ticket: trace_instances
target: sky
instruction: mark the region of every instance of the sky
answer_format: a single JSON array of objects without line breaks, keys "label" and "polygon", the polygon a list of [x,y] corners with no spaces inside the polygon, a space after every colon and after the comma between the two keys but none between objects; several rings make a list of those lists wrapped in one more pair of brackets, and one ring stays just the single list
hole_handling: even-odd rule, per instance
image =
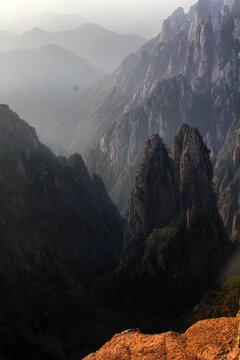
[{"label": "sky", "polygon": [[100,17],[110,18],[111,16],[116,17],[116,10],[118,13],[118,17],[120,18],[127,14],[127,18],[132,17],[142,19],[145,17],[149,18],[158,11],[165,13],[171,12],[176,8],[180,6],[184,7],[186,10],[196,1],[188,0],[119,0],[43,0],[0,0],[0,16],[2,20],[9,22],[19,20],[27,16],[36,15],[45,10],[53,12],[64,13],[70,14],[71,13],[76,13],[84,17],[90,18],[94,19]]}]

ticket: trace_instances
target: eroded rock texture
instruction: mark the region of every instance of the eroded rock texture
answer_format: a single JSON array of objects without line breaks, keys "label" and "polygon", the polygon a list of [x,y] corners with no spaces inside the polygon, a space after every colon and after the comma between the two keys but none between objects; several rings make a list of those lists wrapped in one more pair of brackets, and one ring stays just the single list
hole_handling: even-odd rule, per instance
[{"label": "eroded rock texture", "polygon": [[217,205],[212,183],[213,173],[208,150],[198,130],[184,123],[174,140],[171,156],[159,135],[154,135],[151,139],[146,141],[144,157],[133,183],[128,203],[128,209],[124,237],[124,247],[121,260],[120,272],[134,276],[138,273],[139,279],[134,278],[149,296],[149,303],[160,304],[163,300],[162,307],[168,307],[170,303],[175,304],[175,309],[193,301],[214,279],[222,267],[228,253],[228,244],[225,232],[217,210]]},{"label": "eroded rock texture", "polygon": [[81,354],[83,342],[85,346],[87,336],[82,333],[83,326],[87,333],[93,324],[83,325],[90,314],[94,316],[93,304],[94,298],[87,288],[96,278],[113,269],[116,265],[120,255],[122,239],[122,219],[108,197],[104,184],[98,176],[90,177],[81,156],[76,154],[69,159],[56,157],[47,147],[40,143],[34,129],[21,119],[5,105],[0,105],[0,251],[0,328],[0,356],[4,359],[38,359],[49,358],[64,359],[66,352]]},{"label": "eroded rock texture", "polygon": [[234,360],[238,360],[240,355],[239,346],[239,319],[233,318],[220,318],[222,319],[206,320],[198,323],[193,326],[184,334],[180,334],[173,332],[169,332],[159,335],[143,335],[140,330],[129,330],[114,336],[112,340],[107,343],[97,352],[86,357],[84,360],[135,360],[140,359],[153,360],[158,359],[173,360],[195,360],[199,359],[204,360],[215,360],[219,359]]},{"label": "eroded rock texture", "polygon": [[[131,183],[140,163],[142,155],[145,139],[157,133],[170,147],[177,131],[184,122],[197,127],[206,140],[213,155],[216,155],[225,142],[230,127],[235,118],[239,118],[239,50],[239,16],[240,6],[239,1],[219,1],[201,0],[191,8],[188,14],[184,14],[182,8],[178,10],[164,22],[161,34],[142,47],[139,52],[128,57],[122,64],[118,71],[105,81],[104,86],[108,86],[108,90],[103,87],[108,95],[104,100],[103,92],[95,89],[92,96],[93,104],[101,94],[101,105],[90,115],[89,120],[90,128],[83,127],[87,117],[86,113],[82,116],[79,108],[80,119],[79,130],[68,148],[70,152],[83,145],[82,138],[86,145],[84,151],[95,143],[94,148],[87,152],[86,158],[91,172],[99,172],[103,178],[112,198],[122,212],[126,211],[127,195],[131,187]],[[85,142],[89,137],[89,145]],[[87,136],[83,135],[87,129]]]}]

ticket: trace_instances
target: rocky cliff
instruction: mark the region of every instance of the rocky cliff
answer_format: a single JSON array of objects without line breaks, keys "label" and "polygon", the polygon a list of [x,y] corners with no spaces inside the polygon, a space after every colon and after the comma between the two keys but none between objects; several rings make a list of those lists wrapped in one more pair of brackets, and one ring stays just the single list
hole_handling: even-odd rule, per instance
[{"label": "rocky cliff", "polygon": [[173,165],[180,195],[180,209],[184,211],[192,208],[193,206],[197,209],[209,209],[212,213],[216,212],[216,201],[212,185],[213,173],[209,155],[209,151],[198,130],[187,125],[183,125],[178,132],[178,133],[173,142],[172,155]]},{"label": "rocky cliff", "polygon": [[125,243],[128,247],[129,242],[136,240],[140,242],[144,241],[147,236],[156,228],[162,228],[169,224],[177,215],[179,211],[177,183],[174,177],[174,170],[166,148],[159,136],[155,134],[151,139],[146,141],[144,152],[144,158],[135,178],[132,188],[128,204],[128,212],[125,231]]},{"label": "rocky cliff", "polygon": [[121,260],[116,270],[111,274],[101,279],[95,284],[94,291],[100,303],[115,312],[121,314],[122,324],[122,329],[139,327],[148,332],[160,332],[170,329],[176,329],[179,325],[179,316],[197,303],[204,292],[213,284],[231,251],[231,246],[217,210],[217,203],[212,184],[213,172],[207,147],[197,129],[184,124],[178,132],[174,140],[171,153],[158,134],[152,136],[145,144],[143,159],[135,176],[129,198],[124,235],[124,242]]},{"label": "rocky cliff", "polygon": [[[186,122],[193,126],[197,126],[205,138],[213,154],[216,155],[224,143],[230,126],[233,120],[239,116],[239,21],[239,2],[229,3],[221,1],[205,1],[201,0],[185,15],[180,8],[164,23],[161,34],[143,47],[137,54],[132,55],[123,62],[121,68],[102,83],[102,91],[95,88],[92,97],[93,104],[97,104],[96,100],[101,94],[101,106],[97,105],[96,111],[92,107],[88,117],[85,111],[82,117],[82,108],[79,102],[79,123],[75,138],[70,143],[68,151],[72,152],[81,143],[81,151],[86,150],[99,140],[98,144],[88,152],[86,158],[91,172],[99,171],[102,175],[113,200],[123,212],[126,208],[126,201],[122,200],[130,190],[133,175],[140,163],[138,147],[132,147],[129,139],[134,139],[134,143],[144,147],[144,139],[158,133],[168,145],[171,145],[174,137],[181,124]],[[136,129],[133,123],[137,124],[141,121],[142,126]],[[120,131],[124,125],[125,132]],[[87,126],[87,117],[90,127]],[[87,96],[92,96],[90,91]],[[84,142],[80,141],[84,137]]]},{"label": "rocky cliff", "polygon": [[154,229],[165,227],[182,212],[191,211],[192,208],[197,209],[207,209],[211,212],[216,212],[216,203],[212,185],[213,172],[209,157],[209,152],[204,143],[200,134],[197,129],[184,124],[180,129],[174,140],[171,157],[170,157],[167,149],[159,135],[154,135],[151,139],[146,141],[144,152],[144,157],[133,183],[128,204],[127,221],[125,231],[125,243],[132,239],[142,236],[145,238],[150,235]]},{"label": "rocky cliff", "polygon": [[[184,123],[174,140],[171,157],[159,136],[155,135],[146,142],[143,160],[134,180],[128,203],[128,209],[124,237],[124,246],[121,261],[120,272],[131,274],[138,273],[139,279],[144,278],[146,282],[141,283],[142,288],[146,287],[149,298],[149,304],[162,304],[163,308],[171,302],[176,310],[197,298],[207,285],[211,283],[217,275],[223,264],[229,250],[223,226],[217,211],[216,199],[212,185],[213,172],[209,157],[209,152],[198,130]],[[158,286],[158,293],[154,290]]]},{"label": "rocky cliff", "polygon": [[219,195],[219,200],[218,204],[220,213],[229,234],[235,240],[239,240],[239,187],[239,175],[240,157],[239,159],[240,151],[240,139],[239,120],[237,117],[233,122],[229,130],[225,144],[217,156],[214,172],[214,181],[216,189]]},{"label": "rocky cliff", "polygon": [[203,360],[216,360],[218,359],[235,360],[239,359],[240,354],[239,347],[239,318],[220,318],[222,319],[206,320],[198,323],[193,326],[184,334],[179,334],[175,332],[169,332],[158,335],[143,335],[139,329],[126,331],[120,334],[114,336],[112,340],[105,344],[99,351],[84,358],[84,360],[115,360],[122,359],[127,360],[144,359],[148,360],[163,359],[170,360],[174,359],[179,360],[195,360],[200,358]]},{"label": "rocky cliff", "polygon": [[[7,106],[0,106],[0,112],[1,168],[2,166],[1,185],[2,189],[1,208],[5,208],[2,216],[9,222],[14,222],[22,228],[17,235],[25,239],[21,243],[24,251],[35,263],[35,250],[39,241],[48,243],[59,260],[63,262],[79,264],[86,262],[88,257],[94,259],[93,250],[100,255],[102,253],[104,261],[96,267],[100,270],[103,264],[109,264],[105,256],[108,253],[113,260],[111,255],[119,253],[121,246],[121,231],[114,235],[110,231],[107,217],[103,214],[108,206],[111,211],[111,219],[116,222],[116,229],[121,229],[121,219],[108,197],[103,184],[99,195],[99,186],[96,181],[91,179],[80,155],[75,155],[66,160],[57,158],[45,147],[39,141],[36,135],[35,130],[19,119],[17,115],[10,111]],[[27,233],[28,226],[35,227],[36,236],[34,240]],[[102,209],[102,202],[99,196],[104,197],[105,201]],[[110,252],[105,252],[108,247]],[[92,271],[96,266],[92,265]]]},{"label": "rocky cliff", "polygon": [[1,324],[0,345],[0,355],[9,359],[52,358],[63,359],[66,353],[80,353],[87,336],[82,331],[83,325],[87,334],[93,324],[84,325],[90,312],[94,318],[94,298],[88,289],[96,278],[111,271],[117,265],[122,245],[122,219],[108,197],[104,184],[98,176],[90,177],[81,156],[76,154],[68,159],[55,157],[47,147],[40,143],[34,129],[21,119],[5,105],[0,105],[0,220],[1,244],[0,267],[1,271],[0,280],[1,297],[0,302],[0,320]]},{"label": "rocky cliff", "polygon": [[183,8],[178,8],[169,18],[164,21],[162,26],[162,30],[160,34],[160,42],[166,42],[171,38],[173,37],[180,31],[186,20],[187,16],[184,12]]}]

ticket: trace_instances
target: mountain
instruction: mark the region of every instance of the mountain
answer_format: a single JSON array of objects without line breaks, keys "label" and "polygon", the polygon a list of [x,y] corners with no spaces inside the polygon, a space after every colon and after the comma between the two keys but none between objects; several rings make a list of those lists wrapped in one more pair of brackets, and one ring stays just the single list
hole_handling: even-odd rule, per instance
[{"label": "mountain", "polygon": [[79,27],[88,21],[76,14],[62,14],[45,11],[41,13],[41,14],[24,18],[24,19],[14,23],[11,27],[13,32],[18,32],[22,33],[30,30],[35,27],[40,28],[46,31],[50,31],[54,32],[71,30],[71,29]]},{"label": "mountain", "polygon": [[[209,152],[197,129],[192,128],[185,124],[181,128],[174,140],[171,156],[159,136],[155,135],[149,140],[147,140],[144,151],[144,157],[133,183],[129,199],[124,236],[124,244],[120,267],[122,272],[134,272],[134,265],[140,279],[145,276],[151,278],[150,285],[146,283],[146,290],[153,303],[154,284],[155,280],[159,288],[159,293],[155,295],[156,304],[163,302],[161,306],[166,309],[169,303],[175,304],[175,310],[185,302],[189,302],[211,282],[220,270],[227,252],[227,242],[217,209],[216,199],[212,185],[213,172],[209,157]],[[165,296],[161,295],[165,290]]]},{"label": "mountain", "polygon": [[90,63],[59,47],[51,45],[47,45],[39,49],[25,50],[15,50],[3,53],[0,53],[0,75],[1,79],[0,92],[1,101],[10,104],[23,118],[31,120],[32,124],[36,127],[41,137],[45,141],[54,145],[53,139],[55,135],[49,131],[52,129],[50,121],[62,102],[72,98],[76,96],[77,92],[91,85],[104,76],[103,72],[93,67]]},{"label": "mountain", "polygon": [[240,130],[239,118],[236,118],[231,125],[224,145],[217,156],[214,174],[214,181],[217,193],[219,194],[219,209],[226,228],[233,240],[238,241],[239,237],[239,216],[240,214],[239,203],[240,165],[239,158],[240,136],[239,138]]},{"label": "mountain", "polygon": [[[123,221],[116,208],[110,200],[102,180],[98,175],[90,176],[81,156],[77,153],[69,157],[57,157],[39,141],[34,129],[21,119],[5,105],[0,105],[0,206],[1,212],[0,221],[1,243],[0,266],[1,271],[0,280],[1,295],[0,302],[0,357],[10,359],[81,358],[98,348],[115,333],[139,325],[146,331],[159,331],[176,327],[180,313],[197,301],[204,291],[217,275],[227,256],[230,248],[216,210],[215,197],[212,188],[212,170],[208,152],[198,131],[184,124],[175,139],[172,158],[168,155],[168,151],[158,135],[147,141],[144,160],[136,177],[136,182],[130,195],[128,216],[125,231],[123,252]],[[148,231],[143,233],[145,246],[138,251],[140,222],[148,224]],[[175,209],[170,208],[168,197],[161,197],[167,187],[172,189],[169,194],[176,203]],[[150,216],[139,218],[146,208]],[[153,199],[149,198],[150,186],[153,192]],[[141,186],[146,195],[142,197]],[[160,216],[162,223],[158,222]]]},{"label": "mountain", "polygon": [[[96,172],[101,173],[112,198],[122,212],[126,211],[127,200],[134,175],[143,155],[143,150],[146,138],[155,133],[161,133],[164,140],[168,139],[168,146],[182,123],[187,122],[193,125],[197,123],[203,129],[202,114],[205,114],[204,108],[200,110],[198,101],[194,96],[189,80],[181,76],[175,78],[158,83],[156,87],[153,91],[151,97],[144,101],[144,105],[136,107],[122,115],[108,130],[106,130],[99,143],[88,150],[86,157],[87,162],[90,172]],[[78,143],[73,142],[68,150],[70,154],[82,138],[78,138]],[[162,119],[168,119],[169,123],[164,121],[164,124]],[[100,129],[98,125],[98,137],[100,134]],[[192,114],[196,115],[193,122]],[[90,132],[93,133],[93,124]],[[84,129],[81,123],[81,130],[85,130]],[[206,103],[202,101],[204,107]]]},{"label": "mountain", "polygon": [[0,46],[0,50],[5,51],[16,49],[21,49],[38,48],[45,45],[55,45],[63,48],[73,53],[78,56],[87,60],[95,66],[109,73],[115,70],[120,64],[123,59],[132,52],[135,52],[146,41],[136,35],[122,35],[112,31],[110,31],[96,24],[85,24],[81,26],[67,31],[52,32],[43,30],[35,26],[34,28],[26,32],[20,36],[16,35],[13,40]]},{"label": "mountain", "polygon": [[[239,67],[239,0],[200,0],[186,15],[180,7],[164,22],[161,34],[147,43],[135,54],[129,55],[115,72],[74,96],[62,101],[55,116],[47,118],[48,128],[69,154],[69,158],[56,156],[40,142],[34,129],[21,119],[5,105],[0,105],[0,229],[1,235],[0,270],[0,357],[8,359],[51,359],[80,358],[95,351],[113,335],[127,329],[141,328],[144,333],[155,333],[185,329],[186,323],[199,315],[235,316],[239,303],[239,277],[232,279],[218,292],[214,285],[229,269],[232,259],[228,257],[238,247],[229,240],[228,232],[238,241],[238,229]],[[203,353],[206,337],[218,355],[226,352],[225,338],[232,358],[238,354],[231,337],[236,330],[236,319],[208,321],[206,329],[201,322],[182,336],[172,332],[159,337],[158,351],[186,357],[186,351]],[[117,356],[133,357],[131,339],[138,344],[135,350],[140,357],[138,349],[148,357],[149,351],[138,342],[154,339],[134,331],[117,336],[100,353],[89,357],[105,356],[108,349]],[[103,181],[97,173],[102,175],[113,198],[122,212],[126,209],[125,224],[109,197]],[[36,29],[22,36],[28,41],[33,36],[41,42],[46,33]],[[68,52],[51,45],[39,50],[26,50],[32,53],[39,51]],[[78,151],[86,152],[87,168]],[[212,353],[212,348],[205,351],[206,357]],[[38,55],[33,62],[40,67]],[[62,75],[66,69],[65,65],[58,71]],[[113,348],[119,338],[120,347]],[[54,74],[55,64],[48,73]],[[217,194],[213,192],[213,178]],[[218,328],[224,328],[225,336]]]},{"label": "mountain", "polygon": [[[123,241],[123,248],[120,261],[116,269],[113,273],[104,276],[95,283],[94,293],[101,305],[111,309],[115,313],[120,313],[123,324],[122,328],[141,328],[143,332],[156,333],[185,326],[183,319],[187,312],[195,306],[206,291],[214,285],[224,267],[233,248],[226,233],[217,209],[217,201],[212,184],[213,172],[208,150],[198,130],[184,123],[174,140],[171,154],[157,133],[146,141],[143,159],[134,179],[128,202]],[[234,297],[228,291],[229,303],[235,303]]]},{"label": "mountain", "polygon": [[[16,238],[22,238],[22,251],[28,253],[29,259],[34,262],[34,241],[40,241],[47,242],[55,255],[59,259],[67,265],[71,258],[76,264],[87,261],[87,248],[91,249],[89,255],[94,263],[94,247],[96,246],[97,255],[96,261],[106,246],[110,251],[117,254],[121,246],[121,218],[114,206],[109,199],[101,179],[95,175],[92,180],[80,155],[75,154],[68,159],[55,157],[50,150],[40,143],[33,128],[23,121],[5,105],[1,105],[0,111],[1,129],[1,167],[7,166],[1,179],[2,197],[1,208],[6,208],[2,218],[6,223],[15,224],[12,228],[17,230]],[[36,236],[35,240],[32,239],[32,235],[29,231],[29,225]],[[108,267],[107,261],[98,268]],[[66,251],[66,243],[70,247]],[[106,213],[109,209],[111,216]],[[82,273],[83,278],[88,274]],[[94,273],[93,266],[90,272]],[[31,247],[28,241],[32,242]],[[85,259],[82,257],[85,252]]]},{"label": "mountain", "polygon": [[220,318],[222,319],[206,320],[198,323],[193,326],[184,334],[179,334],[175,332],[170,332],[157,335],[143,335],[139,329],[132,330],[128,330],[120,334],[115,335],[112,340],[105,344],[99,351],[84,358],[86,360],[96,360],[107,359],[116,360],[120,359],[133,360],[141,358],[148,360],[160,359],[160,358],[181,360],[184,359],[196,359],[201,353],[201,359],[205,360],[225,358],[228,359],[238,359],[240,355],[239,348],[238,330],[239,326],[239,318]]},{"label": "mountain", "polygon": [[116,31],[123,34],[135,34],[145,39],[149,40],[156,36],[159,32],[161,25],[164,20],[166,16],[167,15],[160,12],[156,12],[153,18],[149,19],[144,18],[140,19],[137,19],[133,22],[131,18],[131,22],[125,24],[111,23],[107,27],[113,29]]},{"label": "mountain", "polygon": [[[91,179],[80,155],[75,154],[68,159],[55,157],[50,150],[40,143],[33,128],[21,119],[5,105],[0,105],[0,181],[1,197],[0,204],[1,212],[0,221],[1,243],[0,268],[1,268],[0,285],[1,290],[0,311],[1,332],[0,337],[0,357],[9,359],[62,358],[76,354],[81,357],[83,345],[86,349],[92,342],[87,340],[94,327],[101,338],[102,326],[94,298],[90,291],[91,285],[98,277],[112,270],[118,262],[122,245],[122,220],[115,207],[109,199],[102,180],[96,175]],[[96,320],[89,322],[90,317]],[[102,340],[106,339],[104,334]]]},{"label": "mountain", "polygon": [[205,209],[217,213],[215,196],[212,186],[212,180],[213,174],[208,151],[197,129],[189,127],[188,125],[183,125],[174,140],[171,158],[170,158],[166,147],[158,135],[154,135],[151,139],[146,141],[144,152],[144,158],[134,180],[128,203],[127,222],[124,239],[126,245],[129,249],[128,243],[136,239],[145,238],[149,236],[154,229],[159,229],[163,228],[169,224],[182,212],[192,211],[196,213],[201,209]]},{"label": "mountain", "polygon": [[212,186],[212,170],[208,151],[197,129],[184,125],[176,135],[171,157],[158,134],[146,142],[144,159],[137,174],[129,200],[129,209],[125,227],[124,246],[122,253],[123,222],[115,206],[111,203],[102,180],[98,175],[90,176],[81,156],[77,154],[67,158],[54,156],[50,150],[39,142],[34,129],[21,119],[5,105],[0,105],[0,187],[1,191],[0,208],[1,253],[0,257],[1,279],[0,320],[1,325],[0,340],[0,356],[11,360],[20,359],[82,357],[95,350],[115,333],[127,328],[142,327],[144,331],[160,331],[177,327],[180,315],[195,303],[218,275],[231,249],[216,208],[216,201]]},{"label": "mountain", "polygon": [[[90,172],[100,172],[113,199],[123,213],[126,208],[126,200],[136,171],[143,153],[138,150],[144,147],[144,140],[157,132],[170,147],[175,134],[181,125],[186,122],[199,128],[212,151],[212,155],[216,155],[224,144],[229,128],[233,120],[239,117],[239,68],[238,55],[240,50],[239,43],[239,15],[240,7],[238,1],[221,1],[200,0],[186,15],[180,7],[164,22],[161,34],[143,46],[136,54],[132,54],[124,60],[120,68],[95,86],[82,93],[79,99],[63,106],[57,117],[59,134],[64,134],[64,122],[69,109],[73,110],[67,120],[72,126],[72,137],[69,133],[67,153],[70,154],[75,151],[85,152]],[[58,135],[63,139],[65,135]],[[91,103],[91,108],[87,105]]]}]

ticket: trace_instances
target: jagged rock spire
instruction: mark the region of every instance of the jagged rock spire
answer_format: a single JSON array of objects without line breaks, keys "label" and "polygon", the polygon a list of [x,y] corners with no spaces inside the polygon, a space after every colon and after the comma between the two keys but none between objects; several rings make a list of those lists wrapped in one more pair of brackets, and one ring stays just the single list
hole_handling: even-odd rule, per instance
[{"label": "jagged rock spire", "polygon": [[153,135],[151,139],[147,140],[144,151],[144,158],[134,181],[128,204],[128,211],[127,224],[125,234],[125,242],[136,237],[136,236],[144,238],[150,234],[153,228],[162,227],[168,224],[177,213],[177,188],[175,182],[172,164],[165,146],[159,135]]},{"label": "jagged rock spire", "polygon": [[192,217],[200,209],[208,210],[210,214],[217,214],[216,201],[212,185],[212,181],[213,173],[209,157],[209,152],[198,130],[184,123],[179,131],[174,141],[171,157],[167,149],[159,135],[153,135],[151,139],[147,140],[144,151],[144,158],[134,180],[128,204],[128,212],[124,239],[125,245],[134,241],[139,243],[148,236],[155,229],[164,227],[172,221],[182,212],[186,213],[186,220],[188,212],[188,227],[190,226]]}]

